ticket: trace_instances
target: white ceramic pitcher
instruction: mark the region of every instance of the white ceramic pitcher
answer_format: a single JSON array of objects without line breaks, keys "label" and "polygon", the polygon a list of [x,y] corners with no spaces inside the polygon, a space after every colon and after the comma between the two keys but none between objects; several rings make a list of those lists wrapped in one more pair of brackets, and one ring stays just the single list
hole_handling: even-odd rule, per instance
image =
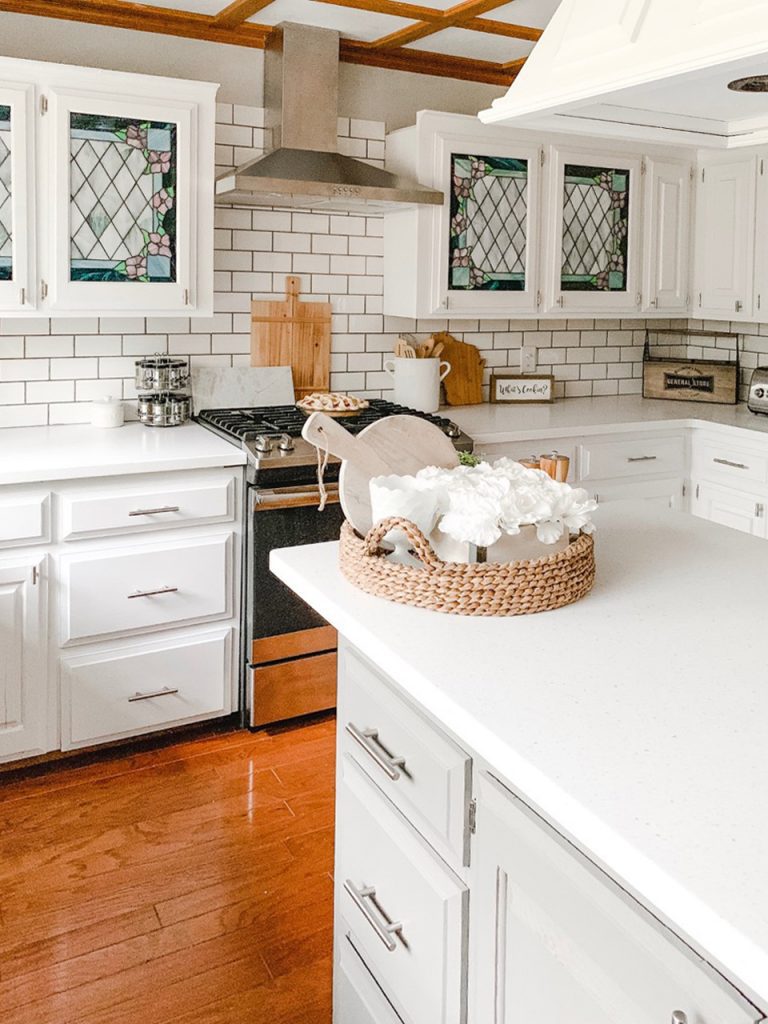
[{"label": "white ceramic pitcher", "polygon": [[440,402],[440,383],[452,369],[450,363],[433,358],[416,358],[396,357],[383,363],[383,369],[394,378],[394,402],[424,412],[434,412],[438,410]]}]

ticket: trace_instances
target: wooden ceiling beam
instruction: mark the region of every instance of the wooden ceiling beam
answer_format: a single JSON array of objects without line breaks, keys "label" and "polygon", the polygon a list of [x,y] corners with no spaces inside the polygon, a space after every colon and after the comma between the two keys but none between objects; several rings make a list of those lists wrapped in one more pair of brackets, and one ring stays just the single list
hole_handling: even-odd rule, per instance
[{"label": "wooden ceiling beam", "polygon": [[118,0],[0,0],[0,12],[17,13],[182,37],[257,48],[263,48],[271,27],[248,24],[233,28],[217,25],[213,17],[189,12]]},{"label": "wooden ceiling beam", "polygon": [[402,48],[391,48],[384,50],[371,49],[369,45],[348,40],[341,40],[341,59],[348,62],[363,65],[497,85],[508,87],[517,75],[517,69],[507,69],[499,63],[457,57],[425,51]]},{"label": "wooden ceiling beam", "polygon": [[508,4],[511,0],[465,0],[465,2],[448,9],[439,21],[425,21],[397,31],[368,44],[374,48],[386,48],[403,46],[435,33],[451,27],[462,25],[468,20],[482,14]]},{"label": "wooden ceiling beam", "polygon": [[252,16],[271,4],[274,0],[235,0],[218,12],[214,17],[215,24],[221,27],[236,27],[248,21]]},{"label": "wooden ceiling beam", "polygon": [[456,26],[468,30],[483,32],[495,35],[535,42],[539,40],[543,34],[543,29],[509,23],[479,17],[475,17]]}]

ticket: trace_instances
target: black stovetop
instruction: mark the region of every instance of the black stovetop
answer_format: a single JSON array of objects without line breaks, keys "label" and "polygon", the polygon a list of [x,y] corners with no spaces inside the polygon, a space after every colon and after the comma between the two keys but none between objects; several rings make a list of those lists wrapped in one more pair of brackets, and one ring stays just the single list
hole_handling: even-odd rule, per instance
[{"label": "black stovetop", "polygon": [[[208,409],[200,411],[197,416],[199,421],[214,428],[220,433],[234,439],[244,439],[251,435],[267,433],[285,433],[294,438],[300,436],[306,417],[295,405],[284,406],[219,409]],[[383,399],[370,399],[369,407],[355,416],[344,417],[341,421],[345,429],[356,434],[372,423],[385,417],[398,414],[413,415],[430,421],[452,436],[451,428],[456,426],[448,418],[411,409]]]}]

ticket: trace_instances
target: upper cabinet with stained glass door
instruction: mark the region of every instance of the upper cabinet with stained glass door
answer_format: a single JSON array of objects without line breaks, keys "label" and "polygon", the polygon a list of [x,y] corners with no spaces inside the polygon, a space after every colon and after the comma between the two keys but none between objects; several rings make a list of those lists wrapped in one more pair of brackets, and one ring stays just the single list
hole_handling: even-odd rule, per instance
[{"label": "upper cabinet with stained glass door", "polygon": [[640,313],[643,303],[641,284],[642,212],[642,159],[638,156],[601,151],[566,150],[552,147],[549,178],[550,200],[547,305],[551,312],[593,312]]},{"label": "upper cabinet with stained glass door", "polygon": [[521,139],[518,133],[485,128],[474,119],[422,111],[415,126],[391,134],[387,140],[388,166],[443,192],[444,206],[398,211],[385,217],[384,310],[392,315],[460,318],[509,317],[536,313],[538,296],[539,224],[541,149],[532,137]]},{"label": "upper cabinet with stained glass door", "polygon": [[6,84],[0,80],[0,312],[4,315],[23,315],[35,311],[36,295],[34,280],[35,253],[34,190],[35,166],[34,123],[34,85],[20,83]]},{"label": "upper cabinet with stained glass door", "polygon": [[211,313],[212,296],[214,137],[215,85],[103,72],[84,89],[58,75],[44,91],[52,183],[47,214],[52,228],[49,241],[47,275],[43,277],[44,307],[57,314],[98,311],[101,316],[132,314]]},{"label": "upper cabinet with stained glass door", "polygon": [[[210,315],[213,301],[213,213],[215,102],[217,85],[4,58],[0,58],[0,298],[4,315],[36,309],[38,315]],[[26,297],[23,309],[10,304],[13,295]],[[16,83],[24,79],[31,84],[27,93]],[[34,172],[31,161],[35,151],[39,158]]]}]

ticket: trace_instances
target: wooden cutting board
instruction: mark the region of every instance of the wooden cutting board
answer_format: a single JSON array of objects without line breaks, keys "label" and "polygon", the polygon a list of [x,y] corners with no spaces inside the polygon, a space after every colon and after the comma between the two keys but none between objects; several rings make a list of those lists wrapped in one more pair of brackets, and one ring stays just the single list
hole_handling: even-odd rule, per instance
[{"label": "wooden cutting board", "polygon": [[291,366],[295,395],[299,399],[314,391],[328,391],[330,374],[331,316],[331,304],[327,302],[304,302],[299,299],[300,277],[288,276],[286,280],[286,296],[284,300],[256,300],[252,301],[251,326],[251,366]]},{"label": "wooden cutting board", "polygon": [[451,364],[451,369],[443,381],[446,401],[449,405],[464,405],[479,404],[484,401],[482,389],[484,362],[476,346],[457,340],[447,332],[440,332],[432,336],[436,344],[441,342],[444,346],[440,358]]},{"label": "wooden cutting board", "polygon": [[374,422],[355,437],[330,416],[317,412],[308,417],[302,432],[303,437],[321,450],[342,459],[339,483],[340,503],[347,519],[358,533],[364,536],[370,530],[372,523],[369,483],[372,477],[392,474],[407,475],[431,465],[452,469],[460,462],[452,441],[435,425],[419,417],[403,415],[390,416]]}]

